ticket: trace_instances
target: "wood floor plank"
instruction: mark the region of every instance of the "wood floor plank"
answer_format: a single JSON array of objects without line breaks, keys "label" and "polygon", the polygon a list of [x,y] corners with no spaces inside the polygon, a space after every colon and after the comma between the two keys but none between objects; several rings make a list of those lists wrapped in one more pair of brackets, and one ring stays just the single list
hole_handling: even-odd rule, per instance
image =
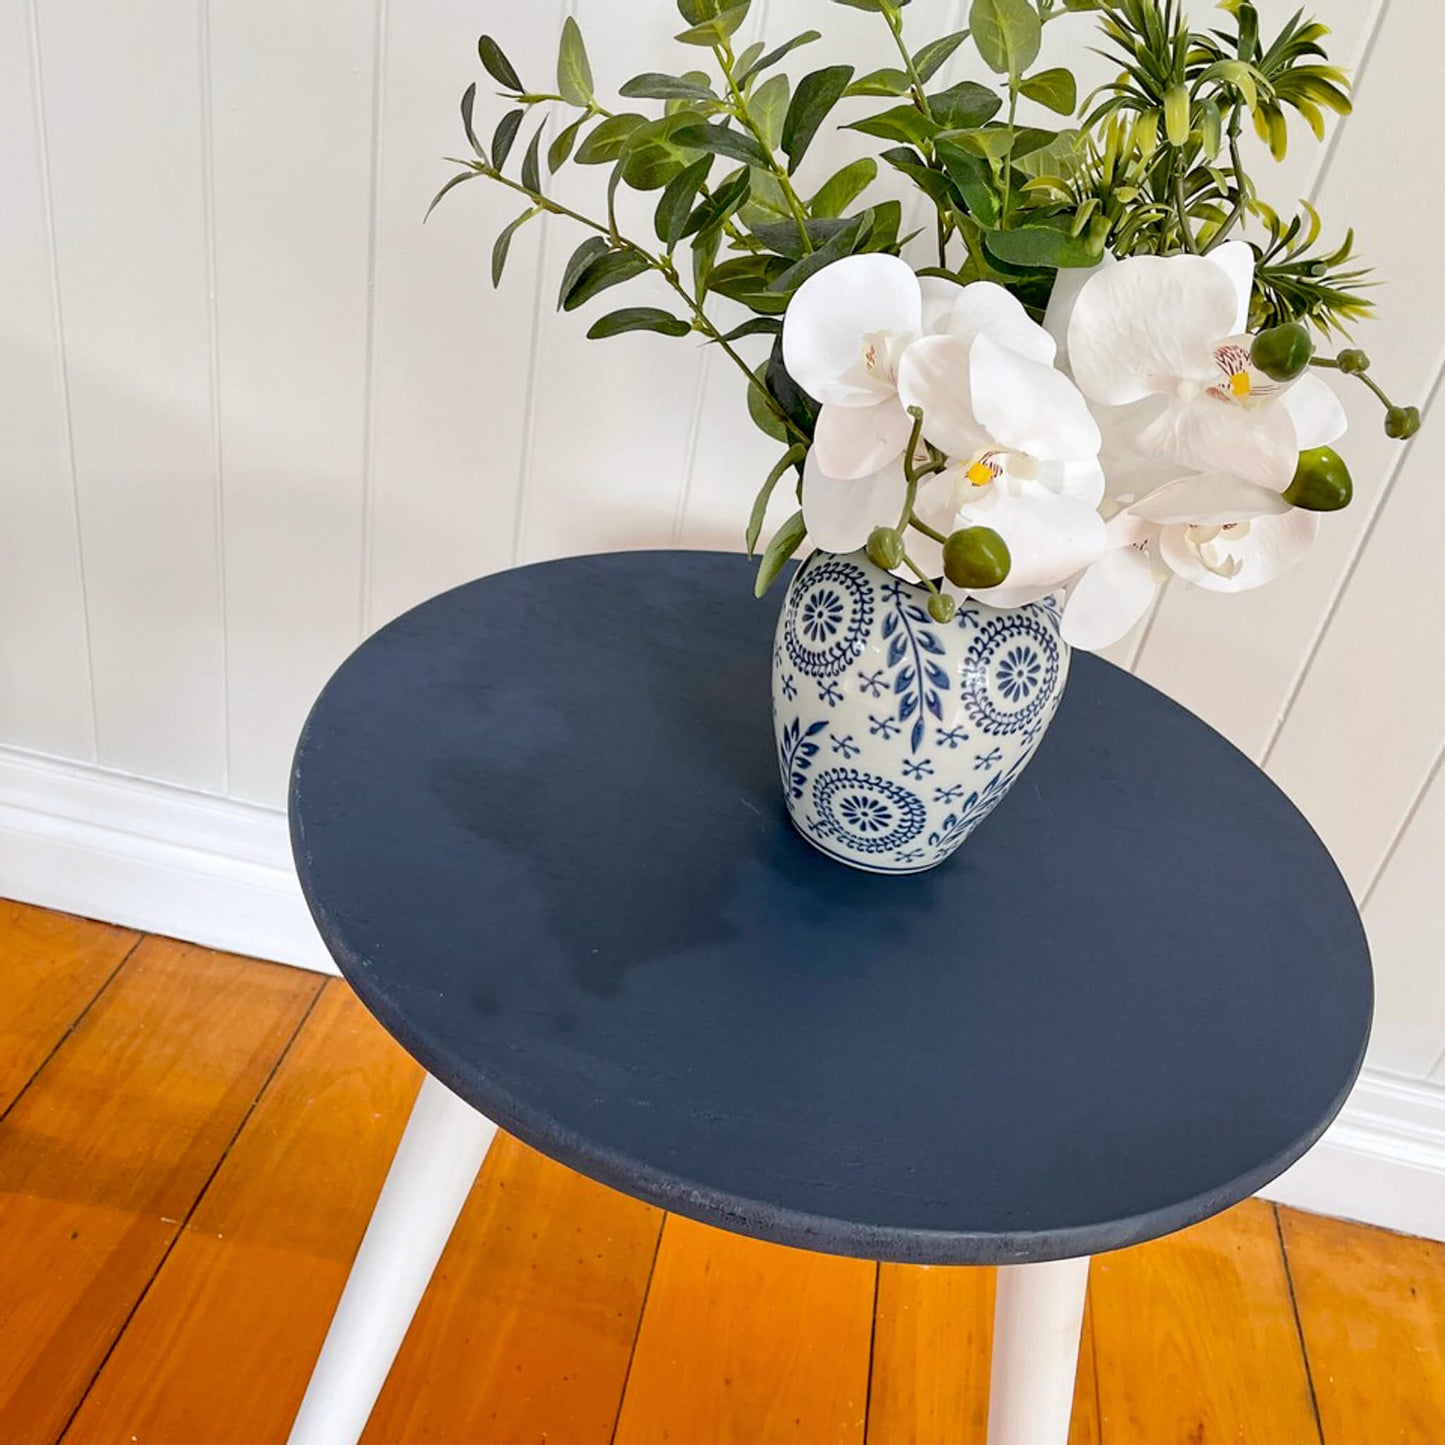
[{"label": "wood floor plank", "polygon": [[161,940],[145,940],[0,1124],[0,1440],[41,1444],[56,1439],[311,1002],[319,983],[312,976]]},{"label": "wood floor plank", "polygon": [[616,1420],[662,1226],[662,1213],[557,1166],[504,1134],[498,1136],[363,1437],[363,1445],[404,1445],[427,1441],[545,1442],[549,1445],[606,1445]]},{"label": "wood floor plank", "polygon": [[387,1037],[342,983],[330,983],[171,1252],[65,1436],[67,1445],[139,1440],[155,1445],[239,1445],[285,1438],[418,1085],[421,1070]]},{"label": "wood floor plank", "polygon": [[1340,1221],[1281,1209],[1280,1219],[1326,1445],[1416,1445],[1445,1438],[1445,1244],[1392,1234]]},{"label": "wood floor plank", "polygon": [[794,1440],[812,1445],[862,1445],[867,1401],[868,1367],[876,1265],[768,1245],[671,1216],[667,1217],[616,1436],[617,1445],[753,1445]]},{"label": "wood floor plank", "polygon": [[[991,1348],[996,1273],[993,1269],[933,1268],[887,1265],[880,1272],[868,1421],[868,1445],[986,1445]],[[1086,1305],[1069,1445],[1099,1445],[1091,1313]]]},{"label": "wood floor plank", "polygon": [[6,900],[0,900],[0,1115],[4,1112],[137,942],[140,936],[130,931]]},{"label": "wood floor plank", "polygon": [[1103,1445],[1194,1445],[1198,1442],[1259,1442],[1264,1445],[1309,1445],[1319,1439],[1280,1243],[1271,1206],[1253,1199],[1216,1218],[1170,1238],[1095,1259],[1090,1281]]}]

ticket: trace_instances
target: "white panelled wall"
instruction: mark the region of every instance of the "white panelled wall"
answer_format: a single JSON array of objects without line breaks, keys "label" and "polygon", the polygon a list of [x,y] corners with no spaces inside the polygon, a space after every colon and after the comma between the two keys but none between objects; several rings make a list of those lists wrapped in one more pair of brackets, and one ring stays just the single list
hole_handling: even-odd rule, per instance
[{"label": "white panelled wall", "polygon": [[[280,959],[325,966],[290,873],[282,812],[291,749],[311,698],[358,639],[427,595],[476,575],[554,555],[637,546],[736,547],[752,494],[776,449],[748,425],[739,380],[719,354],[650,335],[587,343],[584,319],[554,311],[558,272],[576,238],[550,217],[519,232],[500,293],[486,280],[490,239],[520,207],[483,181],[460,188],[422,227],[423,211],[461,144],[456,98],[480,78],[482,125],[496,117],[474,49],[479,30],[495,30],[525,77],[549,80],[562,17],[579,17],[603,91],[639,70],[677,65],[673,0],[372,0],[135,0],[118,8],[9,0],[0,5],[0,892]],[[1368,1075],[1329,1142],[1278,1187],[1299,1202],[1445,1235],[1445,692],[1437,547],[1445,532],[1445,407],[1437,403],[1445,336],[1436,96],[1412,79],[1438,20],[1428,0],[1315,0],[1356,80],[1358,112],[1315,148],[1298,126],[1294,152],[1265,187],[1281,205],[1312,197],[1332,234],[1353,223],[1364,254],[1389,280],[1359,338],[1396,394],[1424,404],[1427,425],[1411,444],[1389,443],[1363,390],[1347,391],[1357,498],[1296,573],[1269,589],[1231,599],[1170,586],[1147,621],[1110,654],[1194,709],[1265,765],[1319,828],[1362,904],[1376,956],[1380,1000]],[[748,35],[827,30],[797,61],[886,64],[877,18],[820,0],[754,0]],[[1100,74],[1083,16],[1049,27],[1050,56]],[[958,27],[965,0],[916,0],[907,14],[917,35]],[[594,196],[604,173],[572,168],[557,181],[565,195]],[[857,136],[820,143],[810,171],[863,148]],[[1260,0],[1271,25],[1293,11],[1296,0]]]}]

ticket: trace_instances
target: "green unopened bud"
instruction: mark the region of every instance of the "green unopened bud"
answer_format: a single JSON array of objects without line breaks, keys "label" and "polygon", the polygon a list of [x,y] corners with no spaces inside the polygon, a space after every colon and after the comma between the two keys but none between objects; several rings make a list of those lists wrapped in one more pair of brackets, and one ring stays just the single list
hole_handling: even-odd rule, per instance
[{"label": "green unopened bud", "polygon": [[881,526],[874,529],[868,538],[866,550],[869,560],[876,566],[884,570],[891,571],[902,564],[905,550],[903,538],[896,529]]},{"label": "green unopened bud", "polygon": [[976,526],[957,530],[948,537],[944,546],[944,567],[946,576],[956,586],[969,589],[985,589],[1002,585],[1011,571],[1011,555],[1002,537],[991,528]]},{"label": "green unopened bud", "polygon": [[1404,440],[1414,436],[1420,430],[1421,420],[1419,409],[1413,405],[1406,407],[1392,407],[1387,411],[1385,419],[1385,432],[1391,439]]},{"label": "green unopened bud", "polygon": [[930,615],[937,623],[946,624],[953,620],[956,612],[956,603],[953,597],[945,593],[931,593],[928,598],[927,608]]},{"label": "green unopened bud", "polygon": [[1305,371],[1314,353],[1314,344],[1307,329],[1300,322],[1291,321],[1262,331],[1252,340],[1250,356],[1252,364],[1272,380],[1283,382],[1293,381]]},{"label": "green unopened bud", "polygon": [[1337,358],[1337,364],[1340,371],[1348,375],[1357,375],[1368,371],[1370,367],[1370,359],[1364,351],[1357,349],[1348,349],[1341,352]]},{"label": "green unopened bud", "polygon": [[1345,463],[1338,453],[1327,446],[1301,452],[1293,481],[1282,496],[1291,505],[1308,511],[1329,512],[1340,510],[1350,503],[1353,493],[1352,477]]}]

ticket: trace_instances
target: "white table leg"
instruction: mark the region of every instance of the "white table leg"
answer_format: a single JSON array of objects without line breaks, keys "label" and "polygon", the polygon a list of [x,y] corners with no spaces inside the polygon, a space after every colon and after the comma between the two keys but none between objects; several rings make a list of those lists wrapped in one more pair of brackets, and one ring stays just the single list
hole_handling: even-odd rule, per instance
[{"label": "white table leg", "polygon": [[497,1127],[428,1074],[422,1085],[330,1327],[289,1438],[289,1445],[356,1445],[423,1294],[495,1134]]},{"label": "white table leg", "polygon": [[1090,1259],[1084,1258],[1054,1262],[1000,1267],[998,1273],[991,1375],[988,1445],[1067,1445]]}]

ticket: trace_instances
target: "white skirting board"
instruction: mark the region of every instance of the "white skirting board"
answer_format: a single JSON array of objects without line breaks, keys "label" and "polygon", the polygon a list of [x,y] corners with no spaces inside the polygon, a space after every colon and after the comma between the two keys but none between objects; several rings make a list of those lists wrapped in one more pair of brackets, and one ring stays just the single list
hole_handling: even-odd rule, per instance
[{"label": "white skirting board", "polygon": [[[278,811],[0,747],[0,895],[239,953],[331,973],[336,971],[307,913],[292,866],[284,816]],[[1345,1110],[1318,1146],[1263,1193],[1281,1203],[1445,1240],[1445,1085],[1367,1069]]]}]

